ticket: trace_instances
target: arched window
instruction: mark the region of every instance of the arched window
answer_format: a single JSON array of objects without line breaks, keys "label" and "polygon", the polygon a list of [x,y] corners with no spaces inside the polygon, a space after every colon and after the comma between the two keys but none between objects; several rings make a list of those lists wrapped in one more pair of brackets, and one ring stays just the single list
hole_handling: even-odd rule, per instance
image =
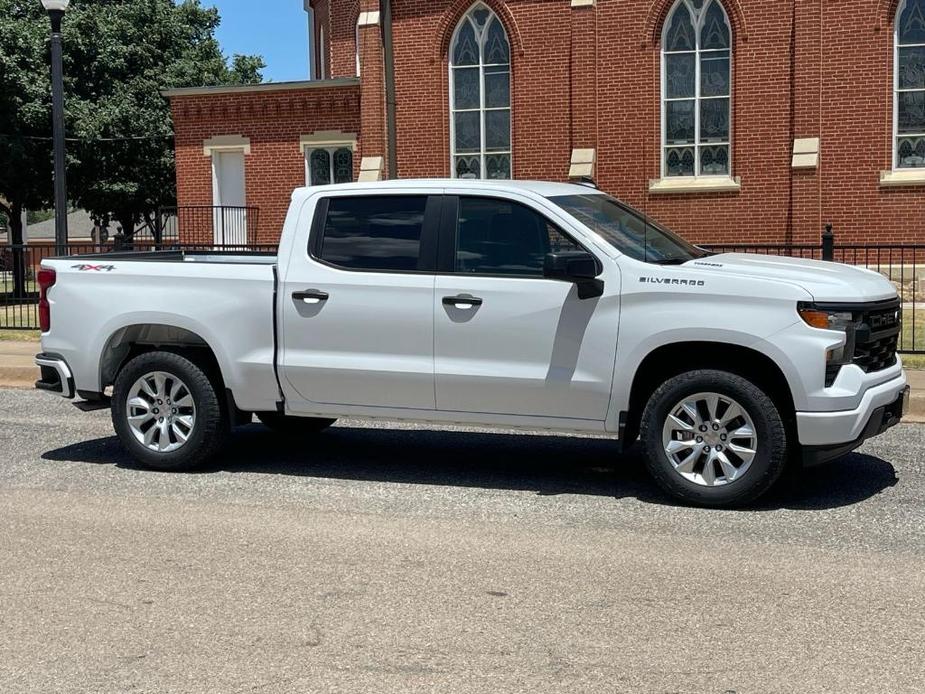
[{"label": "arched window", "polygon": [[925,0],[903,0],[898,6],[895,24],[894,89],[895,139],[894,168],[925,168]]},{"label": "arched window", "polygon": [[506,32],[498,17],[485,4],[477,3],[465,15],[456,29],[450,47],[451,166],[454,178],[471,178],[510,179],[512,170],[511,159],[510,46]]},{"label": "arched window", "polygon": [[730,176],[731,148],[731,31],[727,15],[719,0],[678,0],[667,17],[662,35],[662,127],[663,137],[662,176]]}]

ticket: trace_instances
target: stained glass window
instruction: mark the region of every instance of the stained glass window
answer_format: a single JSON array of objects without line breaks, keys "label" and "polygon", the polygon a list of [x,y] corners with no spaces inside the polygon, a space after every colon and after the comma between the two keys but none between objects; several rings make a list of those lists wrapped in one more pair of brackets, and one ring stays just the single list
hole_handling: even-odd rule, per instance
[{"label": "stained glass window", "polygon": [[329,150],[319,149],[309,152],[309,185],[322,185],[331,183],[331,156]]},{"label": "stained glass window", "polygon": [[488,178],[511,179],[511,114],[510,43],[501,21],[487,6],[479,1],[468,11],[457,28],[449,51],[450,63],[451,148],[453,175],[458,178]]},{"label": "stained glass window", "polygon": [[353,148],[346,146],[331,146],[306,149],[306,160],[307,184],[311,186],[322,185],[328,185],[334,183],[347,183],[353,181]]},{"label": "stained glass window", "polygon": [[345,183],[352,182],[353,178],[353,153],[351,149],[345,147],[334,150],[333,159],[334,183]]},{"label": "stained glass window", "polygon": [[925,0],[902,0],[897,9],[895,32],[895,96],[896,126],[894,168],[925,168]]},{"label": "stained glass window", "polygon": [[663,176],[730,175],[731,115],[730,107],[731,87],[731,30],[726,12],[719,0],[678,0],[667,17],[662,37],[663,149]]}]

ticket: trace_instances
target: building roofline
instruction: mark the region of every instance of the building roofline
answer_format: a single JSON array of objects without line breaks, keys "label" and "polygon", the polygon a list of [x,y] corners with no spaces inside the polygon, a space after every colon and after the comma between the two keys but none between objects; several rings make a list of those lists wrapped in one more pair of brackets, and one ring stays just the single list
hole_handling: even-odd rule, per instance
[{"label": "building roofline", "polygon": [[162,90],[162,95],[169,98],[185,96],[198,96],[219,94],[282,91],[324,88],[332,88],[358,86],[361,81],[356,77],[349,77],[323,80],[314,80],[283,82],[274,82],[244,85],[177,88]]}]

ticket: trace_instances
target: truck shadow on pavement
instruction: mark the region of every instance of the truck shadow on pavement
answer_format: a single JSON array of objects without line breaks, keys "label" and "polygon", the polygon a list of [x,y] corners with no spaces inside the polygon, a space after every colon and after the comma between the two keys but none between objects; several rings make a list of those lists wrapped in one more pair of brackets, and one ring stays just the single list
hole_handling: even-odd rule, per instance
[{"label": "truck shadow on pavement", "polygon": [[[236,429],[231,446],[216,461],[189,474],[210,474],[220,472],[286,475],[331,479],[529,491],[548,496],[570,494],[636,498],[647,503],[676,505],[648,476],[639,446],[621,455],[615,441],[575,437],[425,429],[394,429],[338,426],[304,438],[285,438],[257,424]],[[746,510],[759,511],[783,509],[816,510],[843,507],[867,500],[898,482],[893,465],[877,457],[854,453],[831,464],[802,471],[789,472],[771,492]],[[114,436],[65,446],[42,454],[43,460],[112,465],[153,475],[128,455]]]}]

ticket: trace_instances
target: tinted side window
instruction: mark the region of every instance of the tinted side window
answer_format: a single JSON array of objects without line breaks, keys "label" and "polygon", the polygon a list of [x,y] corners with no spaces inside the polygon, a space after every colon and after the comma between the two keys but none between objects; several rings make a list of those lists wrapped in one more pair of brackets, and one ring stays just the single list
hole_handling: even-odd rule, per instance
[{"label": "tinted side window", "polygon": [[327,214],[324,222],[319,257],[326,262],[345,268],[363,270],[418,271],[421,260],[421,239],[428,196],[369,196],[364,197],[333,197],[329,199]]},{"label": "tinted side window", "polygon": [[580,246],[564,234],[542,215],[519,203],[500,199],[469,197],[460,197],[457,230],[456,271],[462,273],[501,274],[532,276],[542,276],[546,253],[569,250],[580,250]]}]

